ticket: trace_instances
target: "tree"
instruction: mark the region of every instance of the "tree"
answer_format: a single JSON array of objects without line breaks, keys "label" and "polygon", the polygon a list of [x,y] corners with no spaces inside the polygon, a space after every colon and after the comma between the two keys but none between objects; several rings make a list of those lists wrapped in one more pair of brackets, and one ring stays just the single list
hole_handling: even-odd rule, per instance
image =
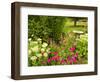
[{"label": "tree", "polygon": [[87,20],[87,18],[85,17],[67,17],[70,19],[73,21],[74,21],[74,26],[76,27],[77,26],[77,22],[80,20]]}]

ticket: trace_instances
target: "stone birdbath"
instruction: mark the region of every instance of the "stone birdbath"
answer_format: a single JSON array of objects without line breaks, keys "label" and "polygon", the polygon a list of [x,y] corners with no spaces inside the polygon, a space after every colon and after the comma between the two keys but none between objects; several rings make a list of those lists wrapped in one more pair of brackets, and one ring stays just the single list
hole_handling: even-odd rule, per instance
[{"label": "stone birdbath", "polygon": [[74,30],[73,33],[75,34],[76,38],[80,38],[78,37],[83,34],[85,33],[82,31],[80,31]]}]

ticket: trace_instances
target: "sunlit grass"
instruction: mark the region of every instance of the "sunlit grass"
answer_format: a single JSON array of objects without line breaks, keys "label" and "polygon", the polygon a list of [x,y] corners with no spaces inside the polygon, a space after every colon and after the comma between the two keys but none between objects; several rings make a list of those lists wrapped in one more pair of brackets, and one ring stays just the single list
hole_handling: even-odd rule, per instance
[{"label": "sunlit grass", "polygon": [[88,30],[87,27],[87,22],[79,22],[81,21],[77,22],[77,24],[78,25],[74,26],[74,22],[72,21],[66,21],[65,23],[65,27],[63,29],[64,32],[71,32],[75,30],[80,31],[86,32]]}]

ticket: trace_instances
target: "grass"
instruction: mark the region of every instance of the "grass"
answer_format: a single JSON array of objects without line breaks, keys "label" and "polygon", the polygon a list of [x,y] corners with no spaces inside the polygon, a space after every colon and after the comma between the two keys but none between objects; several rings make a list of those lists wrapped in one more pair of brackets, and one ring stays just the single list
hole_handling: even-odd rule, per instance
[{"label": "grass", "polygon": [[65,23],[65,27],[63,28],[63,32],[72,32],[74,30],[86,32],[87,30],[87,23],[85,22],[78,21],[76,26],[74,26],[74,22],[72,21],[68,21]]},{"label": "grass", "polygon": [[69,26],[71,27],[64,27],[63,31],[66,32],[71,32],[75,30],[80,31],[86,32],[86,28],[84,27],[75,27]]}]

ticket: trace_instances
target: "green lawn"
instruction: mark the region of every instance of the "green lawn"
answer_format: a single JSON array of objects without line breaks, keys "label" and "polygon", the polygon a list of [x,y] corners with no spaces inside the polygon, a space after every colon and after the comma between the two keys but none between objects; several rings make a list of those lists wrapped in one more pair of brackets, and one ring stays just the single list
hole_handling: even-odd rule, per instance
[{"label": "green lawn", "polygon": [[77,22],[77,26],[74,26],[74,22],[72,21],[67,21],[65,24],[65,26],[63,30],[63,32],[70,32],[75,30],[80,31],[86,32],[87,30],[87,23],[85,22],[79,22],[81,21]]},{"label": "green lawn", "polygon": [[71,32],[75,30],[80,31],[86,32],[88,30],[84,27],[75,27],[69,26],[71,27],[64,27],[63,31],[66,32]]}]

